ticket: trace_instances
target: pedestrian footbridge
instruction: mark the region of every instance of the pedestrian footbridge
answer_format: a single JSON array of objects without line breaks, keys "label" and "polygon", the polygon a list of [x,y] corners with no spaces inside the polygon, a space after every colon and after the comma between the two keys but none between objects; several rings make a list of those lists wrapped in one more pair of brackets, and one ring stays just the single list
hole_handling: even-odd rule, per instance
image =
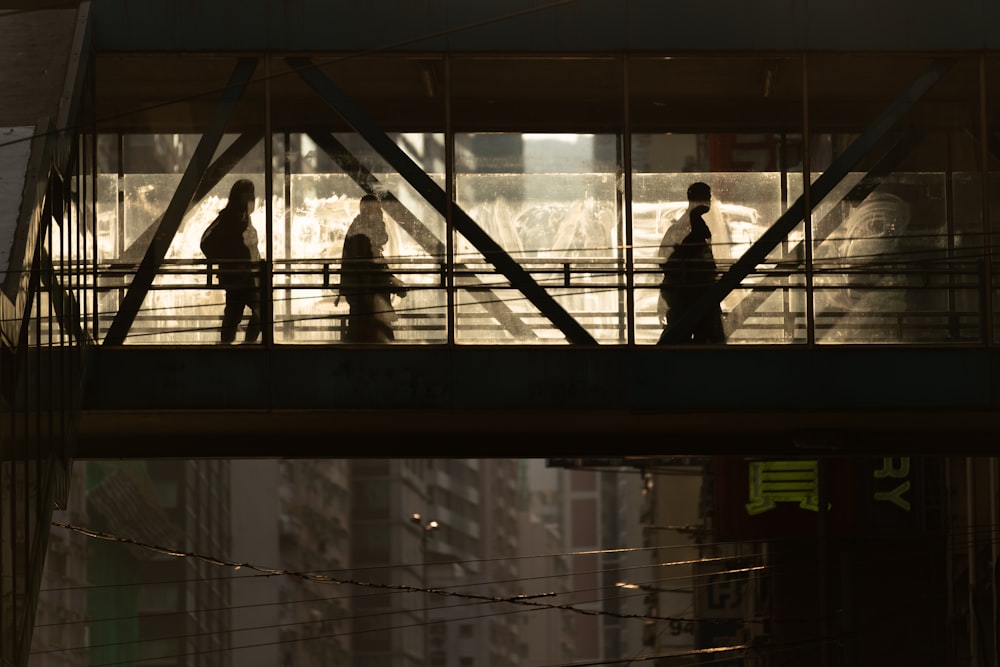
[{"label": "pedestrian footbridge", "polygon": [[[502,13],[489,2],[455,13],[431,11],[375,20],[339,3],[248,2],[235,31],[225,3],[109,0],[0,18],[9,50],[45,30],[53,42],[27,66],[0,74],[20,98],[0,111],[2,267],[0,378],[2,382],[3,519],[0,662],[23,665],[50,508],[64,499],[72,459],[185,457],[538,457],[722,453],[755,456],[992,454],[1000,431],[995,230],[1000,58],[987,49],[989,20],[952,32],[928,23],[919,49],[876,23],[853,21],[805,43],[794,26],[827,24],[816,6],[780,3],[783,25],[756,26],[714,14],[693,22],[719,24],[708,40],[687,31],[665,46],[662,25],[673,25],[672,3],[629,4],[633,12],[596,12],[590,3],[557,3]],[[377,195],[389,226],[384,263],[409,289],[395,304],[394,343],[371,345],[344,342],[347,303],[339,297],[343,238],[363,195]],[[220,345],[224,264],[207,262],[197,244],[237,179],[255,184],[259,263],[254,264],[264,332],[254,344]],[[662,244],[676,236],[688,184],[709,182],[715,198],[708,220],[719,274],[686,316],[665,329],[657,310]],[[678,344],[701,315],[719,305],[725,314],[726,345]],[[331,47],[328,25],[358,25]]]}]

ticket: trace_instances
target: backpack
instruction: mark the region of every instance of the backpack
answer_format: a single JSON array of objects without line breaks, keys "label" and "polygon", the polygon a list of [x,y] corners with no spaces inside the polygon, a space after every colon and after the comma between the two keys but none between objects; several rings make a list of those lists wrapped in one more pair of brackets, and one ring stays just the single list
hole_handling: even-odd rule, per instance
[{"label": "backpack", "polygon": [[704,240],[689,235],[680,243],[675,245],[674,249],[660,266],[663,272],[663,279],[660,285],[660,291],[669,309],[682,309],[714,280],[715,264],[709,247]]},{"label": "backpack", "polygon": [[217,261],[223,258],[223,254],[225,243],[220,232],[220,216],[207,227],[200,240],[200,248],[205,257],[211,261]]},{"label": "backpack", "polygon": [[670,311],[681,307],[686,285],[686,259],[682,258],[676,248],[661,265],[663,278],[659,286],[660,292]]}]

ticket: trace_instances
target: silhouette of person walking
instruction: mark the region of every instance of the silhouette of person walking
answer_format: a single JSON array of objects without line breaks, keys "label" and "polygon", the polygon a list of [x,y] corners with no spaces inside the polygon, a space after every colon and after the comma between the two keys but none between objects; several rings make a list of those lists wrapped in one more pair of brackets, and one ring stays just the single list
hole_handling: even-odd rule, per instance
[{"label": "silhouette of person walking", "polygon": [[250,218],[255,206],[255,194],[253,182],[241,178],[232,185],[227,203],[204,233],[201,240],[201,248],[207,259],[219,263],[218,281],[225,291],[225,305],[221,325],[221,342],[226,345],[235,341],[237,330],[247,308],[250,312],[244,339],[247,343],[256,342],[261,332],[259,282],[256,271],[259,260],[258,237]]},{"label": "silhouette of person walking", "polygon": [[[711,248],[711,232],[703,217],[711,209],[712,195],[710,186],[702,182],[695,182],[688,187],[688,209],[675,224],[685,225],[690,229],[679,243],[671,245],[669,229],[662,242],[659,255],[665,259],[661,266],[665,275],[660,287],[658,313],[661,325],[668,326],[677,322],[680,318],[716,280],[717,267]],[[680,338],[664,333],[659,342],[725,343],[725,335],[720,304],[714,304],[694,327],[691,333]]]},{"label": "silhouette of person walking", "polygon": [[375,195],[365,195],[360,201],[360,211],[349,226],[344,240],[342,254],[342,270],[339,294],[347,300],[349,306],[348,325],[343,341],[355,343],[386,343],[395,340],[393,323],[397,317],[391,301],[393,295],[404,297],[407,293],[403,282],[394,276],[386,265],[383,254],[388,237],[380,202]]}]

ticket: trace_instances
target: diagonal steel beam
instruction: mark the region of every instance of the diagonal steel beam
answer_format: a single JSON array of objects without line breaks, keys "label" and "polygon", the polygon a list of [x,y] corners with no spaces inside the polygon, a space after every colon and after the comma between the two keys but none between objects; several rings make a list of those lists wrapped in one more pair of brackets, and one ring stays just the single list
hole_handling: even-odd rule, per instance
[{"label": "diagonal steel beam", "polygon": [[322,98],[334,110],[356,131],[430,204],[444,217],[451,217],[457,231],[461,234],[545,316],[564,334],[570,343],[597,345],[596,340],[544,289],[466,213],[454,202],[449,200],[445,191],[417,165],[341,91],[306,58],[293,57],[286,61]]},{"label": "diagonal steel beam", "polygon": [[20,315],[20,324],[16,349],[18,351],[27,349],[29,341],[30,322],[33,315],[34,303],[41,284],[43,268],[40,256],[44,247],[44,240],[48,234],[53,212],[51,197],[51,187],[45,197],[34,243],[35,246],[29,271],[29,277],[24,301],[25,305],[24,309]]},{"label": "diagonal steel beam", "polygon": [[[328,132],[316,130],[308,133],[311,139],[327,153],[366,193],[373,194],[378,190],[383,191],[376,176],[356,159],[354,155],[338,140]],[[392,194],[382,194],[383,205],[387,211],[410,236],[432,257],[443,258],[445,254],[445,245],[427,226]],[[521,337],[537,337],[537,333],[503,302],[490,292],[472,291],[471,296],[479,301],[481,306],[491,314],[500,324],[514,335]]]},{"label": "diagonal steel beam", "polygon": [[[805,193],[730,267],[717,282],[712,284],[678,320],[665,328],[658,341],[659,346],[681,342],[708,311],[719,303],[749,275],[805,217]],[[809,187],[810,202],[819,202],[831,192],[865,156],[869,154],[886,134],[939,79],[952,63],[948,61],[938,61],[920,76],[899,96],[885,110]]]},{"label": "diagonal steel beam", "polygon": [[64,331],[68,332],[76,343],[81,345],[92,342],[82,327],[82,314],[79,303],[73,294],[64,289],[54,269],[50,255],[45,249],[41,247],[39,259],[41,263],[40,270],[40,285],[46,289],[53,304],[56,319]]},{"label": "diagonal steel beam", "polygon": [[379,193],[385,207],[400,215],[393,215],[399,224],[426,252],[434,257],[444,257],[445,245],[419,219],[391,194],[382,194],[385,190],[376,176],[356,158],[354,154],[341,142],[329,132],[321,129],[310,129],[306,134],[332,158],[344,172],[356,182],[361,189],[370,194]]},{"label": "diagonal steel beam", "polygon": [[245,58],[238,62],[205,131],[148,247],[129,288],[104,339],[104,345],[119,345],[123,343],[130,329],[172,241],[220,142],[226,125],[245,89],[256,67],[257,59]]},{"label": "diagonal steel beam", "polygon": [[[185,214],[197,205],[260,141],[264,137],[261,129],[241,134],[206,170],[190,203]],[[163,219],[162,214],[126,248],[121,255],[121,259],[125,261],[140,257],[149,246]]]}]

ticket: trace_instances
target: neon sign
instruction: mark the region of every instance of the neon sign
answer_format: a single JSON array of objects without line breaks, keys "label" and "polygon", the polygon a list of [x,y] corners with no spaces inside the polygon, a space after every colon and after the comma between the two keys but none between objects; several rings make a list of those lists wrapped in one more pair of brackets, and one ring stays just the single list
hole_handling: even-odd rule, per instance
[{"label": "neon sign", "polygon": [[[819,510],[819,493],[818,462],[814,460],[758,461],[749,463],[749,476],[748,501],[745,506],[748,515],[758,515],[772,510],[780,503],[797,503],[799,508],[815,512]],[[883,457],[880,466],[873,471],[873,479],[878,480],[887,480],[896,485],[892,488],[874,491],[872,497],[875,502],[888,502],[907,512],[911,511],[911,504],[906,496],[910,489],[910,457]]]}]

